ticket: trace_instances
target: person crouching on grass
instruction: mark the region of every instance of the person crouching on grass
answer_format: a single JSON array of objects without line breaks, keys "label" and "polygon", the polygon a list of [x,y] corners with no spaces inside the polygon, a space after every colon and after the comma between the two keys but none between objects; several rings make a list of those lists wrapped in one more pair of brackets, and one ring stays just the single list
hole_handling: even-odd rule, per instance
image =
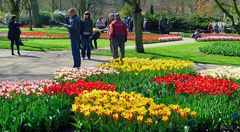
[{"label": "person crouching on grass", "polygon": [[20,53],[20,49],[19,45],[20,41],[20,37],[21,31],[19,27],[20,25],[21,24],[17,22],[17,17],[14,15],[13,15],[10,20],[10,21],[8,25],[9,30],[8,33],[8,38],[11,42],[11,49],[12,55],[16,55],[14,53],[14,42],[17,48],[17,51],[18,55],[22,55]]},{"label": "person crouching on grass", "polygon": [[74,66],[72,67],[77,68],[79,69],[81,66],[80,48],[80,37],[81,27],[81,23],[80,19],[77,15],[75,10],[72,7],[70,10],[69,8],[68,14],[70,18],[70,25],[66,24],[63,24],[65,28],[67,28],[69,32],[70,36],[72,52],[72,54],[74,62]]},{"label": "person crouching on grass", "polygon": [[86,49],[87,51],[87,56],[90,61],[91,57],[91,40],[90,36],[91,37],[93,33],[93,22],[91,18],[91,15],[89,11],[86,11],[84,14],[84,18],[82,20],[82,34],[81,38],[82,42],[82,58],[85,59]]},{"label": "person crouching on grass", "polygon": [[[98,40],[101,34],[100,30],[96,28],[93,28],[93,33],[91,37],[91,47],[93,50],[95,45],[95,49],[97,50],[97,38]],[[93,45],[92,41],[94,41],[94,46]]]},{"label": "person crouching on grass", "polygon": [[118,54],[118,46],[120,49],[121,54],[120,59],[124,58],[125,52],[125,43],[127,40],[128,33],[127,32],[127,28],[126,24],[122,21],[121,20],[120,16],[117,12],[115,15],[116,20],[112,21],[109,27],[109,38],[111,42],[112,48],[112,54],[114,59],[115,59],[119,57]]}]

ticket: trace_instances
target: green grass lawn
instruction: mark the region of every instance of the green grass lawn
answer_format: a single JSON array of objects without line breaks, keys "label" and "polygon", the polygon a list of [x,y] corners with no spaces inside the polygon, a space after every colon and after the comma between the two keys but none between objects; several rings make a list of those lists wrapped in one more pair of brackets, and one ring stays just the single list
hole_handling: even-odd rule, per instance
[{"label": "green grass lawn", "polygon": [[[219,55],[210,55],[204,54],[199,51],[199,47],[212,44],[214,42],[197,42],[190,44],[186,44],[171,46],[160,47],[148,48],[145,49],[145,53],[140,54],[135,52],[135,50],[127,50],[126,52],[126,56],[129,57],[151,58],[153,59],[158,58],[171,58],[178,59],[189,60],[198,63],[218,64],[219,65],[229,65],[240,66],[240,57],[221,56]],[[105,55],[109,56],[111,55],[109,51],[99,51],[93,54],[100,55]]]},{"label": "green grass lawn", "polygon": [[[28,39],[23,41],[24,45],[25,46],[21,46],[21,50],[38,51],[52,51],[65,50],[69,50],[70,48],[70,40],[68,39]],[[109,40],[105,39],[98,39],[98,47],[101,48],[105,47],[109,47]],[[0,49],[9,49],[10,47],[10,42],[8,41],[0,41]],[[127,41],[127,45],[133,45],[136,43],[133,41]]]}]

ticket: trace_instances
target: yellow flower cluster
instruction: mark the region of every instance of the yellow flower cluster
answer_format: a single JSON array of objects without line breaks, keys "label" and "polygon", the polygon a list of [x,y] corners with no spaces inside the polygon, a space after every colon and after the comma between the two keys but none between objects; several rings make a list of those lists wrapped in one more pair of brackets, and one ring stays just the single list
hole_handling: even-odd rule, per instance
[{"label": "yellow flower cluster", "polygon": [[109,62],[111,63],[104,63],[99,65],[99,67],[107,68],[111,68],[119,70],[126,72],[132,72],[139,73],[143,71],[153,71],[158,70],[156,71],[165,70],[178,70],[183,68],[195,66],[193,65],[195,64],[189,61],[175,60],[160,59],[158,60],[143,59],[135,58],[125,58],[121,60],[120,59],[116,59]]},{"label": "yellow flower cluster", "polygon": [[183,118],[187,117],[189,115],[193,117],[197,116],[196,115],[196,112],[192,111],[188,108],[182,108],[178,105],[174,105],[172,104],[168,106],[161,104],[160,105],[156,104],[152,98],[148,98],[144,97],[140,94],[134,93],[135,92],[128,93],[124,92],[120,93],[112,91],[98,90],[94,90],[91,92],[85,91],[77,97],[76,96],[75,101],[72,107],[72,111],[75,112],[81,112],[84,116],[89,117],[91,117],[91,115],[96,114],[99,116],[107,116],[114,119],[116,121],[120,120],[118,119],[120,118],[125,119],[131,121],[135,119],[139,122],[144,122],[149,125],[153,123],[153,121],[158,121],[156,120],[160,119],[164,122],[168,122],[172,114],[172,112],[176,112]]}]

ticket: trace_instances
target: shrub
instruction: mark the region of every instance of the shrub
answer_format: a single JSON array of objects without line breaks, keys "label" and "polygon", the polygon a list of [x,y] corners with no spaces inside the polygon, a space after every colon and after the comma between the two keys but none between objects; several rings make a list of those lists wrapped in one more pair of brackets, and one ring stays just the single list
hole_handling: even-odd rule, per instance
[{"label": "shrub", "polygon": [[200,51],[208,54],[214,54],[228,56],[240,56],[240,44],[238,40],[238,42],[230,41],[232,42],[228,41],[218,41],[220,42],[215,42],[214,44],[202,47],[199,48]]},{"label": "shrub", "polygon": [[45,11],[40,11],[40,17],[42,21],[42,25],[49,25],[50,19],[51,21],[51,14],[52,16],[51,12]]},{"label": "shrub", "polygon": [[62,23],[66,23],[67,21],[66,16],[66,12],[65,11],[61,11],[57,10],[55,11],[54,11],[51,17],[51,22],[52,20],[53,24],[59,24],[61,22]]},{"label": "shrub", "polygon": [[200,28],[204,30],[207,30],[208,24],[213,21],[219,21],[219,19],[217,18],[200,15],[191,15],[193,16],[185,15],[177,15],[171,14],[167,13],[169,14],[156,14],[158,15],[147,14],[143,17],[146,17],[150,24],[149,25],[149,30],[153,32],[157,32],[158,28],[158,22],[161,16],[166,19],[170,21],[172,25],[172,31],[185,32],[191,32],[196,29]]},{"label": "shrub", "polygon": [[0,22],[3,22],[5,14],[4,13],[0,11]]},{"label": "shrub", "polygon": [[7,24],[9,23],[12,15],[11,13],[7,13],[6,15],[5,13],[4,19],[4,23]]},{"label": "shrub", "polygon": [[126,4],[125,5],[120,11],[120,13],[121,17],[128,16],[132,16],[132,9],[130,5]]}]

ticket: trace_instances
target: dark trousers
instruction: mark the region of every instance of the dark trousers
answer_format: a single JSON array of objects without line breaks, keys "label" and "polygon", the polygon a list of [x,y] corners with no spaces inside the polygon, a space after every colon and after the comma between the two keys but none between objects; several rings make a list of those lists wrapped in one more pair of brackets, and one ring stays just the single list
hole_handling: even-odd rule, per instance
[{"label": "dark trousers", "polygon": [[111,43],[112,49],[112,54],[114,59],[115,59],[119,57],[118,54],[118,46],[120,48],[120,52],[121,54],[120,58],[124,58],[125,54],[125,42],[124,37],[118,37],[120,38],[116,38],[112,39]]},{"label": "dark trousers", "polygon": [[133,26],[129,26],[129,32],[133,32]]},{"label": "dark trousers", "polygon": [[71,42],[72,54],[74,62],[74,66],[72,67],[77,68],[79,68],[81,65],[80,50],[80,37],[78,38],[71,38]]},{"label": "dark trousers", "polygon": [[81,39],[82,41],[82,57],[85,58],[86,54],[86,49],[87,51],[87,57],[90,58],[91,56],[91,42],[90,35],[82,35]]},{"label": "dark trousers", "polygon": [[10,39],[11,43],[10,45],[11,47],[12,54],[14,54],[14,42],[17,48],[18,53],[20,53],[19,40],[20,39]]},{"label": "dark trousers", "polygon": [[[101,34],[102,33],[98,32],[94,34],[91,39],[91,47],[93,50],[95,45],[95,49],[97,49],[97,40],[100,36]],[[92,41],[94,41],[94,46],[93,47]]]}]

